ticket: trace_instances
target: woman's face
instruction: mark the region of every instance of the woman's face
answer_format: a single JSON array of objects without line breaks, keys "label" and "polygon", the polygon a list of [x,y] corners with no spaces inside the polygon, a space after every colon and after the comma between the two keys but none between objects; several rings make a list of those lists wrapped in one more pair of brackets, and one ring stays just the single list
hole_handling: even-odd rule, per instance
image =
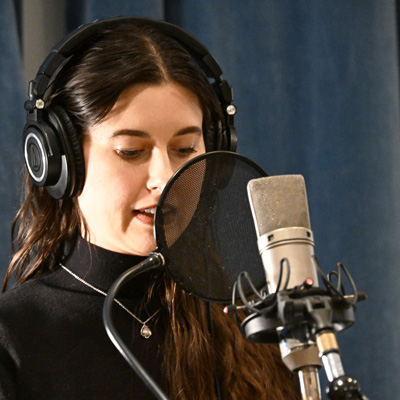
[{"label": "woman's face", "polygon": [[79,206],[88,226],[91,242],[99,246],[116,252],[140,255],[147,255],[156,248],[153,232],[154,211],[163,189],[174,172],[183,164],[190,159],[205,152],[202,128],[203,114],[197,96],[187,89],[174,83],[161,85],[140,84],[130,87],[123,92],[107,117],[88,131],[84,136],[83,147],[86,171],[85,185],[81,194],[78,198]]}]

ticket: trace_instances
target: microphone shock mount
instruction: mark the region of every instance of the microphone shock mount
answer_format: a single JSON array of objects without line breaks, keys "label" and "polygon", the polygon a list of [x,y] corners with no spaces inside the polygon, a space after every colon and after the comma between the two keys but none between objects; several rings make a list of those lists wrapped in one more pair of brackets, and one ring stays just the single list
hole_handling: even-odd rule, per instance
[{"label": "microphone shock mount", "polygon": [[[259,292],[253,285],[249,276],[246,272],[242,272],[233,286],[232,305],[226,307],[226,312],[233,314],[244,335],[248,340],[260,343],[279,343],[282,359],[286,366],[293,372],[298,374],[303,400],[317,400],[321,399],[318,371],[323,365],[329,384],[325,390],[330,400],[369,400],[362,394],[357,380],[345,374],[341,359],[340,350],[337,342],[336,333],[353,325],[356,302],[366,299],[365,293],[359,293],[346,267],[339,262],[337,272],[331,272],[329,278],[333,275],[337,277],[338,283],[336,287],[323,273],[317,262],[317,269],[326,288],[314,286],[312,279],[306,279],[302,285],[287,289],[290,272],[290,266],[287,259],[282,259],[280,273],[282,277],[284,266],[288,269],[286,282],[282,285],[280,280],[275,293],[269,294],[265,291]],[[342,271],[347,276],[353,291],[353,295],[345,295],[342,283]],[[244,293],[244,281],[251,287],[254,295],[249,301]],[[241,322],[237,313],[239,309],[244,309],[247,315]],[[243,304],[236,305],[237,291]]]}]

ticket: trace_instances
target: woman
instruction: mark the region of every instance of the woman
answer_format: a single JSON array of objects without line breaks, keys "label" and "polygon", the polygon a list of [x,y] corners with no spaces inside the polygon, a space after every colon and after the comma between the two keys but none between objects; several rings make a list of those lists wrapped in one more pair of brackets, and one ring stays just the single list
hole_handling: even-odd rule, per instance
[{"label": "woman", "polygon": [[[140,26],[130,23],[117,22],[110,28],[101,29],[82,45],[62,69],[52,86],[51,106],[62,114],[66,112],[78,137],[78,152],[83,149],[83,160],[77,160],[77,179],[83,180],[75,193],[62,199],[54,199],[45,188],[36,186],[28,176],[25,183],[25,199],[16,218],[14,228],[18,228],[18,248],[13,256],[5,282],[14,274],[19,284],[3,294],[0,303],[0,399],[143,399],[152,397],[109,340],[102,324],[103,295],[122,272],[141,261],[156,247],[152,231],[154,210],[166,182],[183,163],[213,147],[221,125],[218,99],[206,77],[186,49],[151,24]],[[217,399],[217,391],[225,399],[294,399],[299,397],[296,379],[281,362],[277,347],[247,343],[231,318],[223,314],[220,306],[213,307],[214,333],[210,334],[206,303],[187,294],[161,272],[149,272],[138,277],[122,292],[115,310],[115,323],[122,337],[144,368],[172,399]],[[84,172],[79,176],[80,163]]]}]

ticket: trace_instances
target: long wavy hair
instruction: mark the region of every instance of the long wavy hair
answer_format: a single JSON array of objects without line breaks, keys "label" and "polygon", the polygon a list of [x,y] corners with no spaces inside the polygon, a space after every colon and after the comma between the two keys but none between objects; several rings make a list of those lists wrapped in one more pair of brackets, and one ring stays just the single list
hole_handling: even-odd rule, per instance
[{"label": "long wavy hair", "polygon": [[[170,398],[178,400],[215,399],[215,373],[218,378],[223,398],[242,400],[248,398],[279,400],[299,399],[297,379],[283,364],[277,346],[249,343],[242,335],[235,322],[221,311],[221,307],[212,306],[214,335],[210,334],[208,304],[187,294],[172,281],[164,277],[162,291],[168,314],[164,348],[165,359],[164,371]],[[220,122],[219,103],[210,83],[190,54],[176,41],[150,26],[138,27],[131,24],[119,24],[111,29],[104,29],[87,42],[69,61],[55,80],[51,102],[62,106],[68,113],[82,138],[89,128],[107,116],[123,90],[138,83],[160,84],[175,82],[191,90],[199,99],[204,115],[203,128],[207,148],[212,148]],[[45,189],[32,185],[27,174],[24,184],[24,199],[12,225],[13,256],[3,286],[4,291],[11,275],[15,276],[19,284],[53,269],[60,258],[63,245],[78,232],[88,232],[76,198],[54,200]]]}]

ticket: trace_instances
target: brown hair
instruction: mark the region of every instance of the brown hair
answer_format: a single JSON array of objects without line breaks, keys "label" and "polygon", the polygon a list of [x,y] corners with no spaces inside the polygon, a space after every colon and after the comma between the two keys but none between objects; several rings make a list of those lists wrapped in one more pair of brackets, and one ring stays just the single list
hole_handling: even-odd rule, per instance
[{"label": "brown hair", "polygon": [[[162,291],[169,315],[165,340],[165,375],[168,385],[171,399],[216,399],[214,384],[214,371],[216,371],[224,398],[235,399],[251,398],[276,400],[281,399],[289,400],[298,398],[296,378],[281,362],[278,348],[274,346],[252,344],[245,339],[232,319],[222,313],[221,307],[213,306],[214,338],[210,334],[206,303],[187,294],[174,283],[166,279],[165,287]],[[100,32],[81,48],[56,79],[51,103],[60,105],[66,110],[81,136],[92,126],[101,121],[110,111],[123,90],[138,83],[162,84],[166,82],[175,82],[189,89],[198,96],[204,115],[203,127],[207,148],[212,147],[216,134],[213,128],[219,125],[219,102],[207,78],[188,52],[174,40],[153,28],[146,26],[140,28],[129,24],[119,24],[114,29]],[[17,250],[14,254],[2,290],[13,273],[21,283],[52,269],[60,256],[63,244],[78,231],[87,231],[75,197],[56,201],[45,190],[32,185],[27,177],[25,183],[25,199],[13,223],[12,237],[17,229]]]}]

